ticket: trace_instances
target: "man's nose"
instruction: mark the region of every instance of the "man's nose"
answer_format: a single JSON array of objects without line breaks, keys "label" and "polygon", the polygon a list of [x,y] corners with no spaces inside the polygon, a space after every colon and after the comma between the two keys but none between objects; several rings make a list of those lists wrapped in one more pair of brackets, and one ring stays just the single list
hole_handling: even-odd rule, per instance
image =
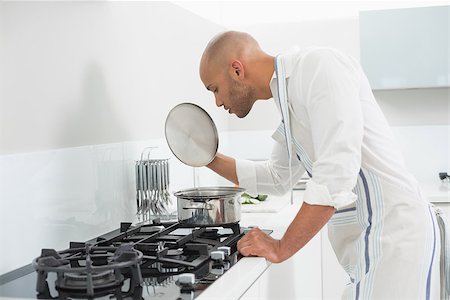
[{"label": "man's nose", "polygon": [[216,106],[219,107],[223,106],[223,102],[221,101],[220,100],[216,95],[215,101],[216,99]]}]

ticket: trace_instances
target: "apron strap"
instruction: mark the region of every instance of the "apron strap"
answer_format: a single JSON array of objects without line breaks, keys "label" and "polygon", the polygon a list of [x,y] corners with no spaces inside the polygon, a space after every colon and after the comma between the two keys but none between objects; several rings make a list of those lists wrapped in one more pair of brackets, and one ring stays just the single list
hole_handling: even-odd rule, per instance
[{"label": "apron strap", "polygon": [[439,208],[432,204],[429,204],[436,215],[436,218],[440,232],[441,247],[440,262],[441,286],[441,299],[450,299],[450,228],[443,211]]},{"label": "apron strap", "polygon": [[292,141],[292,137],[290,125],[289,108],[288,104],[287,89],[285,77],[285,71],[284,66],[281,55],[277,55],[274,61],[276,76],[278,100],[280,107],[286,142],[287,147],[287,151],[289,163],[289,179],[291,194],[291,204],[293,204],[293,194],[292,187],[293,189],[292,178]]}]

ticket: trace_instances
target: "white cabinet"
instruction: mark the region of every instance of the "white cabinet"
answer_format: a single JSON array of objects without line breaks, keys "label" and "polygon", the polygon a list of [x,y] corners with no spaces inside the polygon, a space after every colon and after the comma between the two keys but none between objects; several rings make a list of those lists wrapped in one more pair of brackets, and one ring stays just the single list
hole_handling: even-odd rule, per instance
[{"label": "white cabinet", "polygon": [[450,6],[438,6],[436,7],[426,7],[370,11],[364,11],[360,13],[360,31],[361,63],[373,89],[392,89],[438,87],[450,87],[449,77],[450,64],[449,57],[449,28]]},{"label": "white cabinet", "polygon": [[244,295],[239,298],[239,300],[258,300],[262,299],[261,292],[261,287],[264,283],[265,280],[262,275],[261,277],[256,280],[250,288],[246,291]]},{"label": "white cabinet", "polygon": [[304,299],[322,299],[321,272],[321,237],[319,233],[311,242],[288,260],[279,264],[272,264],[258,279],[241,298],[247,300],[266,300],[281,299],[285,300]]},{"label": "white cabinet", "polygon": [[[268,268],[244,294],[241,299],[256,299],[260,300],[267,299],[281,299],[286,300],[293,299],[322,299],[321,254],[322,235],[319,233],[302,249],[289,259],[279,264],[271,264]],[[301,204],[302,192],[295,192],[294,197],[295,201],[294,205],[287,205],[276,213],[245,213],[242,215],[241,224],[245,226],[256,225],[260,227],[273,230],[272,236],[275,238],[281,238],[300,208]]]},{"label": "white cabinet", "polygon": [[241,298],[246,300],[301,299],[313,299],[340,300],[345,287],[348,282],[348,276],[338,262],[327,236],[327,230],[325,227],[310,243],[288,260],[280,264],[272,264],[258,279]]},{"label": "white cabinet", "polygon": [[303,248],[288,260],[280,264],[272,264],[264,275],[265,284],[260,287],[262,292],[263,299],[321,299],[321,257],[320,253],[321,243],[320,235],[318,235]]}]

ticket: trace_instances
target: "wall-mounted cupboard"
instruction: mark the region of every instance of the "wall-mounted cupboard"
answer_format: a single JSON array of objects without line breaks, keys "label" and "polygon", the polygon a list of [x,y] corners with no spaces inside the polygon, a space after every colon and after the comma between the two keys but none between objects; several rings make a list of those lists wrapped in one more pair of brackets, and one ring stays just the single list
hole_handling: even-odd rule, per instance
[{"label": "wall-mounted cupboard", "polygon": [[366,11],[360,12],[360,33],[361,63],[374,90],[393,89],[450,87],[449,36],[449,26],[450,6],[436,6],[434,7],[424,7],[400,9]]}]

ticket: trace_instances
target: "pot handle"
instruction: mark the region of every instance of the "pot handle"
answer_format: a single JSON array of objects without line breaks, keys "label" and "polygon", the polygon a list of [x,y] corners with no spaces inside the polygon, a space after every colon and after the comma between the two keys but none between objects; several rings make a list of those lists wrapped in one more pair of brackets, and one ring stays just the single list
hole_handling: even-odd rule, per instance
[{"label": "pot handle", "polygon": [[211,206],[207,206],[209,207],[183,207],[183,209],[187,209],[202,210],[212,210]]}]

